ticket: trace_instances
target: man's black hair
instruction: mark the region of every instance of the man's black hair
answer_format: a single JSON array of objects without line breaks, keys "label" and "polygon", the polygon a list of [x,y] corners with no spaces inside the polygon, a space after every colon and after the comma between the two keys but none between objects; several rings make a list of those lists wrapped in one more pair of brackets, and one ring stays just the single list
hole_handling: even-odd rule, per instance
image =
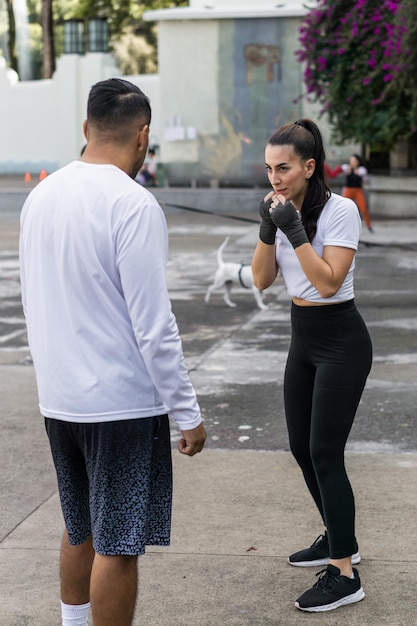
[{"label": "man's black hair", "polygon": [[126,80],[118,78],[111,78],[97,83],[91,88],[87,105],[87,116],[88,122],[94,124],[99,130],[107,130],[121,126],[129,122],[138,117],[144,117],[144,123],[149,125],[151,120],[151,109],[149,100],[139,87]]}]

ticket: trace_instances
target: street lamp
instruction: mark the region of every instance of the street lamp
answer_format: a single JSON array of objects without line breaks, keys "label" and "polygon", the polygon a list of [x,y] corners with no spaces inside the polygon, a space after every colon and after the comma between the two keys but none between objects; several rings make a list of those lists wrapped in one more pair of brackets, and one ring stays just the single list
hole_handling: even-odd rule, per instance
[{"label": "street lamp", "polygon": [[107,20],[105,17],[93,17],[88,20],[88,52],[108,52],[109,48],[108,44],[109,36],[109,30]]},{"label": "street lamp", "polygon": [[64,20],[64,54],[84,54],[84,24],[83,20],[74,18],[72,19]]}]

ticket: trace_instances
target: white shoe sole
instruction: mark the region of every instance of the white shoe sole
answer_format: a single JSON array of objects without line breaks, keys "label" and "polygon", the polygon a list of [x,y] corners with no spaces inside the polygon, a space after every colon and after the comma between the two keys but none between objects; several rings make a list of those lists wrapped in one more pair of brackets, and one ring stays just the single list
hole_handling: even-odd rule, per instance
[{"label": "white shoe sole", "polygon": [[[318,559],[313,561],[309,561],[291,562],[289,558],[287,559],[289,564],[296,567],[310,567],[325,566],[329,564],[331,558],[325,557],[327,558]],[[360,564],[361,558],[359,551],[352,556],[352,565]]]},{"label": "white shoe sole", "polygon": [[324,612],[336,609],[342,606],[358,602],[362,600],[365,596],[362,586],[358,591],[335,602],[334,603],[325,605],[312,607],[308,607],[304,608],[299,606],[298,602],[295,602],[295,606],[300,610],[307,612]]}]

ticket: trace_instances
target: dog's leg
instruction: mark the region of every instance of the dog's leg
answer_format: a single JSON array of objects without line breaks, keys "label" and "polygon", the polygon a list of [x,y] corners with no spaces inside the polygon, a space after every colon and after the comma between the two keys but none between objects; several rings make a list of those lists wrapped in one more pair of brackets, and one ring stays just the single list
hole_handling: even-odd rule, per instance
[{"label": "dog's leg", "polygon": [[210,299],[212,293],[216,286],[212,285],[210,286],[209,286],[206,292],[205,297],[205,302],[208,303]]},{"label": "dog's leg", "polygon": [[212,284],[208,287],[205,297],[205,302],[208,303],[213,292],[217,290],[222,288],[224,283],[223,266],[220,266],[217,270]]},{"label": "dog's leg", "polygon": [[223,297],[226,304],[230,307],[236,307],[236,304],[232,302],[230,298],[231,294],[232,285],[232,281],[226,281],[224,284],[225,291]]},{"label": "dog's leg", "polygon": [[261,310],[265,310],[268,309],[268,305],[266,305],[263,301],[263,293],[258,288],[253,285],[252,288],[252,292],[255,298],[256,302],[258,306]]}]

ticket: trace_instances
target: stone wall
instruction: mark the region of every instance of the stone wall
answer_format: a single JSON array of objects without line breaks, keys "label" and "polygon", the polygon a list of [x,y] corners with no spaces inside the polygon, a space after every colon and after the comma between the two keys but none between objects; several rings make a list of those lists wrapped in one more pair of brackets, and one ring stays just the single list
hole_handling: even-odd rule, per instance
[{"label": "stone wall", "polygon": [[[82,129],[82,125],[86,115],[86,107],[89,90],[94,83],[120,74],[112,55],[104,53],[89,53],[85,55],[66,54],[59,58],[57,69],[52,79],[31,81],[19,81],[14,72],[7,68],[4,58],[0,56],[0,175],[30,173],[37,177],[43,168],[49,173],[78,157],[85,142]],[[159,106],[159,77],[155,75],[123,77],[140,86],[151,100],[154,119],[153,128],[158,132],[157,121],[160,117]]]},{"label": "stone wall", "polygon": [[[218,214],[243,215],[257,219],[257,209],[260,198],[264,195],[266,188],[229,189],[225,188],[207,188],[159,187],[152,190],[166,212],[170,213],[183,210],[172,205],[184,206]],[[373,176],[367,191],[368,199],[372,218],[391,219],[417,219],[417,177],[383,177]],[[14,213],[20,211],[26,197],[33,185],[24,186],[21,182],[13,188],[13,183],[8,183],[7,187],[0,185],[0,213]],[[335,193],[340,193],[340,184],[331,185]]]}]

